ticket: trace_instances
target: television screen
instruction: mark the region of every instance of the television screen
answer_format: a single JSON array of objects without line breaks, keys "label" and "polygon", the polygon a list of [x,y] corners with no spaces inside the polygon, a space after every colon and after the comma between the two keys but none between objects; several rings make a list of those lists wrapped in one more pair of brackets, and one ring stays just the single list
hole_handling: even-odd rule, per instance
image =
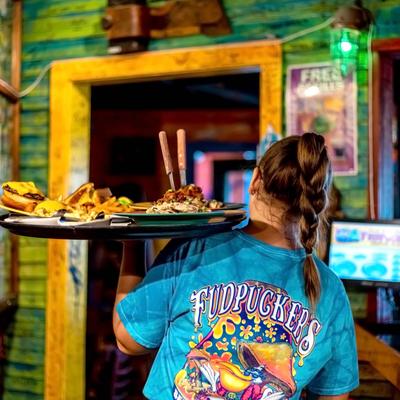
[{"label": "television screen", "polygon": [[390,285],[400,285],[400,222],[350,221],[333,221],[331,227],[331,232],[329,250],[329,267],[342,279],[361,283],[367,285],[387,286]]}]

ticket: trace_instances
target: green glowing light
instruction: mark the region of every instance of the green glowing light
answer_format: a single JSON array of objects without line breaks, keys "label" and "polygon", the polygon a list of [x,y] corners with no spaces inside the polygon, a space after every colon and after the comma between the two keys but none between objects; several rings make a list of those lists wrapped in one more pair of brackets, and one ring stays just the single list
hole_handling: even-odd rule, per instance
[{"label": "green glowing light", "polygon": [[331,42],[330,49],[332,58],[334,61],[340,68],[342,75],[345,76],[352,71],[356,69],[357,65],[360,32],[356,30],[352,29],[344,28],[334,29],[331,32]]}]

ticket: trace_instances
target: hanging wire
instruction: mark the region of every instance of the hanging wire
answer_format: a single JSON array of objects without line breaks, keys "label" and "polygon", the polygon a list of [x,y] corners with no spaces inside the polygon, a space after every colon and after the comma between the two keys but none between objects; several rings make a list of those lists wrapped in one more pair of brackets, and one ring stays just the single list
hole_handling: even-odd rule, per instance
[{"label": "hanging wire", "polygon": [[31,93],[40,83],[44,77],[45,75],[50,69],[52,65],[52,63],[49,63],[42,69],[38,76],[33,83],[28,86],[27,88],[20,92],[18,97],[21,99]]},{"label": "hanging wire", "polygon": [[[330,17],[325,21],[319,24],[314,26],[294,33],[280,39],[281,43],[286,43],[309,34],[325,28],[329,26],[334,20],[334,17]],[[50,69],[52,65],[52,61],[44,67],[39,74],[35,81],[25,89],[18,94],[20,99],[30,94],[40,83],[43,79],[45,75]]]},{"label": "hanging wire", "polygon": [[294,40],[298,38],[309,34],[314,32],[325,28],[331,25],[331,24],[335,19],[334,17],[330,17],[325,21],[319,24],[309,28],[305,29],[282,38],[280,40],[282,43],[286,43],[290,41]]}]

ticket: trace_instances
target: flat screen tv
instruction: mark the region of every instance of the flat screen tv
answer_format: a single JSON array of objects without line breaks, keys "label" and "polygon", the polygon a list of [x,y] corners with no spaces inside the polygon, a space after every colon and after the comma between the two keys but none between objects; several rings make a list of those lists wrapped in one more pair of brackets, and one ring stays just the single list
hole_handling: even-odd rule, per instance
[{"label": "flat screen tv", "polygon": [[333,220],[331,227],[328,262],[330,267],[340,278],[348,283],[354,283],[367,286],[400,286],[400,221],[345,221]]}]

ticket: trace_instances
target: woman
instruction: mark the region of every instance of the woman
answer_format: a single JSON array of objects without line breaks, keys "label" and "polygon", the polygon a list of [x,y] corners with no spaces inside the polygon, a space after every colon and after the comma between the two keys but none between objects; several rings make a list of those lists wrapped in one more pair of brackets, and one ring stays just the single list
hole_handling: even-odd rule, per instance
[{"label": "woman", "polygon": [[159,349],[144,390],[145,396],[150,399],[298,399],[305,388],[323,399],[348,399],[347,393],[359,385],[353,321],[346,293],[339,279],[313,254],[321,218],[326,207],[331,177],[331,169],[323,137],[312,133],[301,136],[288,137],[272,145],[254,171],[250,187],[250,221],[245,229],[215,235],[205,238],[170,242],[142,282],[135,288],[140,278],[135,276],[134,262],[125,251],[114,316],[114,328],[119,349],[130,354],[141,354],[155,348]]}]

